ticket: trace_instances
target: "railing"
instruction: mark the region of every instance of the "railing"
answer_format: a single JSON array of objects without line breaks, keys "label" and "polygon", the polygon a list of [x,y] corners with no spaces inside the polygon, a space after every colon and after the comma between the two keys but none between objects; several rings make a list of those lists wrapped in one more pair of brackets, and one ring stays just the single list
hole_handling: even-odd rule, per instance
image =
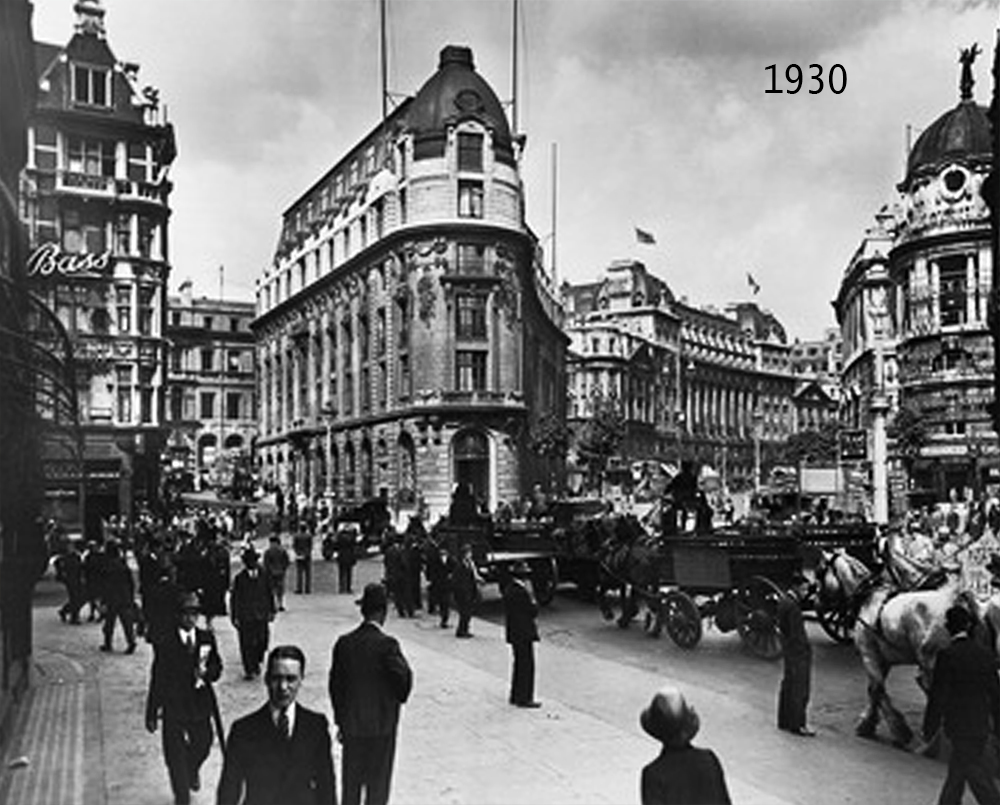
[{"label": "railing", "polygon": [[56,189],[62,191],[81,192],[109,196],[113,196],[115,192],[115,181],[113,177],[81,173],[63,170],[57,173]]}]

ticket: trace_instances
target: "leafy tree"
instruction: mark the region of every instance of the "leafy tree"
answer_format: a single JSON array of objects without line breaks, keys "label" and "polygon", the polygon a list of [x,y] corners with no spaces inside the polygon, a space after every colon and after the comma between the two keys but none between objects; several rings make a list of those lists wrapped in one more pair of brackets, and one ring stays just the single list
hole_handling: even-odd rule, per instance
[{"label": "leafy tree", "polygon": [[791,435],[783,445],[782,462],[796,466],[800,463],[815,464],[831,464],[836,462],[839,448],[838,438],[839,424],[834,421],[829,421],[822,424],[819,429],[811,429],[800,431]]},{"label": "leafy tree", "polygon": [[577,448],[581,458],[587,465],[592,477],[602,478],[610,457],[616,454],[625,437],[626,429],[626,421],[616,398],[596,394],[593,399],[594,412],[589,422],[585,425]]},{"label": "leafy tree", "polygon": [[892,419],[887,430],[888,434],[895,444],[896,454],[902,459],[905,466],[909,469],[913,461],[920,455],[921,449],[928,443],[928,434],[924,420],[916,409],[908,405],[900,408]]},{"label": "leafy tree", "polygon": [[528,446],[531,451],[540,456],[549,459],[562,459],[566,457],[570,446],[573,434],[563,419],[553,412],[547,412],[538,417],[530,429],[528,440]]}]

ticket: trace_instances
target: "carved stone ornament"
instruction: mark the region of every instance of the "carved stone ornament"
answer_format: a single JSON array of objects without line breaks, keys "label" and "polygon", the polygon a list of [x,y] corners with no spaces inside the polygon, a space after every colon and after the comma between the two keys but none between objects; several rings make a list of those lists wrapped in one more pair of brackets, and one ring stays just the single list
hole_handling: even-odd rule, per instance
[{"label": "carved stone ornament", "polygon": [[512,264],[498,259],[494,266],[496,276],[499,282],[495,292],[495,299],[498,306],[504,312],[507,325],[510,326],[519,320],[519,305],[520,289],[516,269]]},{"label": "carved stone ornament", "polygon": [[418,281],[417,286],[417,294],[419,302],[419,317],[429,326],[435,314],[435,310],[437,297],[437,281],[429,272],[425,272]]}]

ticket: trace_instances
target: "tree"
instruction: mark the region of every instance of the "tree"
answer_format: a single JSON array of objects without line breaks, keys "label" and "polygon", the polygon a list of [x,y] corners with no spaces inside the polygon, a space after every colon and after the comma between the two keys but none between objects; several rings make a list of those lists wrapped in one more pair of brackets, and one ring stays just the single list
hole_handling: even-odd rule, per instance
[{"label": "tree", "polygon": [[785,463],[796,466],[801,463],[812,464],[836,464],[839,446],[838,440],[839,424],[834,421],[823,422],[819,429],[809,429],[792,434],[785,442],[782,452],[782,459]]},{"label": "tree", "polygon": [[581,459],[585,461],[592,476],[602,480],[609,458],[616,454],[625,436],[626,428],[626,421],[617,399],[597,393],[593,398],[593,414],[590,420],[585,426],[580,440],[577,446]]},{"label": "tree", "polygon": [[528,437],[528,449],[545,460],[550,483],[552,474],[552,463],[564,460],[568,453],[573,437],[573,432],[565,423],[563,419],[553,412],[547,412],[538,417],[531,426]]},{"label": "tree", "polygon": [[888,429],[888,434],[895,444],[895,452],[903,462],[908,472],[913,462],[920,454],[922,449],[928,442],[928,434],[924,420],[917,410],[909,406],[905,406],[900,408],[890,422]]}]

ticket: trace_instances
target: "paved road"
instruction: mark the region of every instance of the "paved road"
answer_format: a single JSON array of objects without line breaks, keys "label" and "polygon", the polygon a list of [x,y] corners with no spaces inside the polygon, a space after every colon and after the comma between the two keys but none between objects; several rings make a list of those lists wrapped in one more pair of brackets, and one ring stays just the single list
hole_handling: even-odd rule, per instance
[{"label": "paved road", "polygon": [[[595,608],[562,593],[541,617],[538,693],[546,706],[537,711],[520,711],[506,705],[510,657],[499,626],[501,612],[495,589],[489,589],[479,618],[473,621],[474,641],[457,641],[428,616],[403,621],[392,615],[386,627],[400,638],[417,674],[414,695],[404,710],[393,800],[398,805],[432,803],[621,803],[637,801],[638,769],[655,755],[656,747],[639,729],[636,717],[654,689],[665,680],[679,681],[699,710],[704,724],[697,742],[719,752],[736,802],[764,805],[856,803],[905,804],[934,801],[944,773],[942,764],[853,736],[853,723],[863,703],[864,681],[850,649],[835,646],[817,632],[814,719],[821,733],[814,741],[795,738],[774,729],[774,704],[781,666],[744,654],[736,636],[707,632],[699,648],[686,653],[664,638],[651,640],[637,630],[623,631],[601,620]],[[60,625],[54,611],[63,596],[58,584],[42,582],[36,602],[36,658],[45,675],[20,726],[25,740],[12,749],[31,764],[21,769],[0,768],[0,799],[5,805],[81,803],[99,805],[166,805],[170,799],[158,738],[143,731],[141,717],[150,657],[148,645],[133,656],[99,654],[97,627]],[[358,621],[352,596],[334,596],[335,564],[316,562],[313,596],[288,596],[289,610],[274,623],[273,642],[299,642],[310,660],[301,696],[305,704],[327,712],[326,679],[331,641]],[[226,668],[218,691],[227,724],[263,701],[262,683],[242,681],[235,636],[227,623],[216,627]],[[919,716],[919,697],[907,671],[895,680],[894,688],[913,724]],[[205,789],[193,799],[197,805],[212,802],[220,763],[215,751],[204,769]],[[379,560],[362,562],[357,586],[382,574]]]}]

